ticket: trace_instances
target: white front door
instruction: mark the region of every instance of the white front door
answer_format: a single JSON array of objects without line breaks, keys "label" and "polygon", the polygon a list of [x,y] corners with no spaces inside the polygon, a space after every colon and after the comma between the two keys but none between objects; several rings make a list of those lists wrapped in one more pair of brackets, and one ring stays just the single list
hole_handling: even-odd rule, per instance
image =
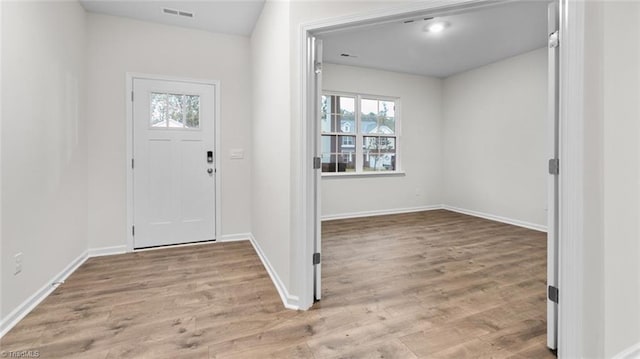
[{"label": "white front door", "polygon": [[133,199],[134,248],[139,248],[213,240],[215,239],[215,192],[216,170],[214,147],[215,85],[144,79],[133,79]]}]

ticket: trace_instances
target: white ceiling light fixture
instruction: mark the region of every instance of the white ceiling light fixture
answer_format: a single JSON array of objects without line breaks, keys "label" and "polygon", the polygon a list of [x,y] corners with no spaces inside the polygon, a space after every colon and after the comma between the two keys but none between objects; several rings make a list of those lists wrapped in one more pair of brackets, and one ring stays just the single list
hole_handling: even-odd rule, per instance
[{"label": "white ceiling light fixture", "polygon": [[442,32],[450,26],[450,23],[445,21],[437,21],[429,23],[423,29],[424,32],[433,33],[440,33]]}]

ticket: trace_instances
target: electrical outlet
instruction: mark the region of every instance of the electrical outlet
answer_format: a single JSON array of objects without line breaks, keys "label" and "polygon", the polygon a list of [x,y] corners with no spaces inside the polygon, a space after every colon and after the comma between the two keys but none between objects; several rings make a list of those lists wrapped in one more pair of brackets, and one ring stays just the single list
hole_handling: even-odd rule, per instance
[{"label": "electrical outlet", "polygon": [[23,253],[20,252],[20,253],[15,254],[14,259],[15,257],[15,268],[14,275],[15,275],[19,274],[22,270],[23,258]]}]

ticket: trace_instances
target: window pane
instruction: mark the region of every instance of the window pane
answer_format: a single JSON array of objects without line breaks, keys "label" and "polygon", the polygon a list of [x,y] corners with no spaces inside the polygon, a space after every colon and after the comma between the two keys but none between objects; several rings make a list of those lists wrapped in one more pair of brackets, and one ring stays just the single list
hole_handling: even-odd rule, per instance
[{"label": "window pane", "polygon": [[355,116],[352,112],[348,114],[344,114],[340,116],[338,120],[340,124],[339,131],[339,132],[344,133],[355,133],[356,124],[355,121]]},{"label": "window pane", "polygon": [[337,147],[337,152],[341,153],[348,152],[355,152],[356,150],[356,137],[354,136],[339,136],[338,143],[337,142],[338,149]]},{"label": "window pane", "polygon": [[182,104],[183,96],[175,94],[168,94],[167,96],[168,112],[167,110],[168,122],[168,127],[173,128],[183,128]]},{"label": "window pane", "polygon": [[341,114],[349,114],[353,115],[355,112],[355,98],[351,97],[338,96],[339,100],[339,111],[336,111],[336,113]]},{"label": "window pane", "polygon": [[322,135],[321,142],[321,151],[323,154],[326,153],[335,153],[337,150],[337,144],[336,137],[338,136],[332,135]]},{"label": "window pane", "polygon": [[395,118],[393,117],[384,116],[380,115],[382,116],[378,116],[377,121],[378,119],[378,124],[376,133],[381,134],[395,134]]},{"label": "window pane", "polygon": [[326,133],[327,132],[331,132],[332,124],[332,117],[330,113],[331,108],[332,96],[322,96],[321,107],[321,131]]},{"label": "window pane", "polygon": [[[322,112],[321,127],[323,133],[321,141],[323,172],[356,172],[356,162],[362,161],[364,171],[397,171],[396,164],[397,149],[396,100],[384,100],[373,98],[360,98],[356,96],[323,95],[321,101]],[[357,107],[361,114],[354,114]],[[356,156],[360,156],[357,161]]]},{"label": "window pane", "polygon": [[150,121],[151,127],[166,127],[167,94],[158,93],[151,93],[150,103],[151,105],[150,117]]},{"label": "window pane", "polygon": [[322,154],[321,159],[322,157],[322,172],[336,172],[336,168],[337,168],[336,164],[337,156],[334,154]]},{"label": "window pane", "polygon": [[395,112],[395,103],[392,101],[379,101],[379,109],[377,119],[377,125],[378,127],[376,132],[380,134],[395,134],[395,120],[394,116]]},{"label": "window pane", "polygon": [[378,148],[380,153],[395,153],[396,151],[396,141],[395,137],[379,137],[378,142]]},{"label": "window pane", "polygon": [[384,113],[386,117],[395,117],[395,102],[393,101],[380,101],[379,108],[380,113]]},{"label": "window pane", "polygon": [[331,114],[331,119],[332,119],[330,131],[334,133],[339,132],[338,125],[340,121],[340,115],[333,114],[332,116]]},{"label": "window pane", "polygon": [[355,164],[356,158],[355,152],[344,152],[337,155],[338,160],[337,167],[337,172],[355,172]]},{"label": "window pane", "polygon": [[151,107],[150,117],[151,127],[158,128],[199,128],[200,102],[200,96],[196,95],[171,94],[161,93],[151,93],[150,103]]},{"label": "window pane", "polygon": [[366,152],[373,152],[377,153],[378,151],[378,137],[367,136],[363,136],[363,150]]},{"label": "window pane", "polygon": [[369,154],[365,153],[363,156],[363,171],[391,171],[395,170],[395,154]]},{"label": "window pane", "polygon": [[378,100],[361,99],[361,133],[377,133],[378,121],[377,122],[378,108]]},{"label": "window pane", "polygon": [[185,127],[190,128],[199,128],[200,103],[200,96],[196,95],[185,95],[185,109],[184,107],[185,114]]}]

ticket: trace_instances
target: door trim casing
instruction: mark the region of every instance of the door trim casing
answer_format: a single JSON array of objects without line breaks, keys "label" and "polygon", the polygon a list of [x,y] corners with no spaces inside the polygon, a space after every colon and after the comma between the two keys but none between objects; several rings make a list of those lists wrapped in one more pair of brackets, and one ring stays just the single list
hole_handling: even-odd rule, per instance
[{"label": "door trim casing", "polygon": [[126,252],[134,252],[134,237],[131,229],[134,223],[133,170],[131,166],[131,160],[133,157],[133,102],[131,96],[133,89],[133,83],[135,79],[157,80],[164,81],[182,82],[214,86],[214,140],[215,162],[215,216],[214,220],[215,226],[215,240],[217,241],[221,235],[221,174],[220,131],[220,80],[197,79],[185,77],[150,74],[131,72],[126,72],[125,77],[126,90],[125,92],[126,114],[126,156],[124,163],[126,171]]},{"label": "door trim casing", "polygon": [[[560,39],[559,98],[560,143],[559,216],[559,285],[561,293],[558,321],[558,357],[582,357],[584,339],[582,330],[583,316],[583,231],[584,221],[582,208],[584,195],[583,188],[584,149],[583,126],[584,99],[582,85],[584,81],[584,3],[580,1],[560,0]],[[388,21],[408,16],[447,9],[457,9],[511,2],[511,0],[435,0],[430,2],[422,2],[300,24],[299,28],[300,94],[298,115],[301,120],[298,135],[300,140],[292,150],[302,154],[293,173],[299,179],[296,187],[300,194],[294,201],[292,238],[298,239],[294,247],[296,257],[306,259],[312,256],[314,239],[314,223],[320,219],[314,217],[313,159],[315,155],[312,137],[318,135],[314,130],[313,122],[314,116],[309,104],[313,102],[311,87],[312,82],[307,44],[308,39],[317,34],[347,27]],[[301,273],[296,286],[300,291],[300,309],[308,309],[313,303],[313,267],[310,260],[291,262],[292,270]]]}]

